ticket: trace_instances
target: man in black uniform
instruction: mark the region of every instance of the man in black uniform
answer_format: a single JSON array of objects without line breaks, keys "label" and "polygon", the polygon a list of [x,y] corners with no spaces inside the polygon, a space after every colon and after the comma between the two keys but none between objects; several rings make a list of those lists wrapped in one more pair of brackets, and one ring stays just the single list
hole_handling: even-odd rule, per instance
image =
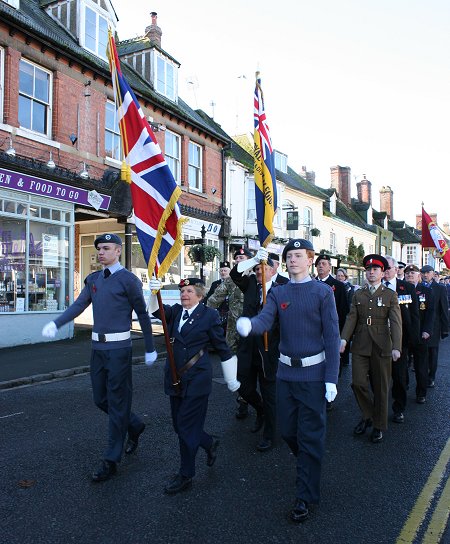
[{"label": "man in black uniform", "polygon": [[280,273],[278,271],[280,263],[280,256],[276,253],[269,253],[268,257],[272,260],[274,266],[274,270],[273,281],[277,283],[278,284],[284,284],[286,283],[290,280],[287,276]]},{"label": "man in black uniform", "polygon": [[[329,255],[325,254],[320,254],[315,261],[315,265],[318,275],[317,280],[325,283],[329,285],[333,291],[335,299],[339,322],[339,329],[341,333],[344,326],[347,315],[350,309],[346,290],[344,284],[336,279],[331,274],[331,259]],[[346,346],[345,351],[341,354],[340,361],[340,374],[342,370],[342,367],[348,365],[349,357],[350,341]],[[332,407],[332,403],[327,403],[327,410],[329,411]]]},{"label": "man in black uniform", "polygon": [[392,406],[394,414],[392,420],[397,423],[403,423],[407,399],[408,375],[408,345],[417,345],[419,341],[419,329],[420,327],[418,302],[414,287],[405,281],[398,279],[398,268],[397,261],[391,256],[385,256],[388,263],[389,267],[384,273],[384,282],[385,286],[397,292],[402,319],[402,346],[400,359],[392,362],[392,396],[393,402]]},{"label": "man in black uniform", "polygon": [[432,291],[434,299],[434,325],[431,337],[428,342],[428,387],[434,387],[435,383],[435,378],[438,364],[439,348],[440,340],[448,337],[449,323],[447,299],[447,293],[444,286],[435,281],[435,273],[433,267],[429,265],[422,266],[421,272],[424,282]]},{"label": "man in black uniform", "polygon": [[420,323],[420,335],[419,342],[410,346],[413,356],[414,368],[416,380],[416,402],[423,405],[426,401],[426,396],[428,384],[428,343],[432,333],[434,324],[434,298],[431,289],[420,282],[420,275],[419,268],[415,265],[410,264],[405,267],[405,275],[406,281],[413,284],[418,298]]},{"label": "man in black uniform", "polygon": [[[257,411],[256,420],[252,432],[257,432],[263,427],[263,437],[257,446],[257,450],[263,452],[271,449],[275,438],[276,400],[276,372],[278,364],[279,350],[279,330],[277,321],[268,333],[268,351],[265,351],[263,336],[254,336],[240,339],[238,350],[238,380],[242,383],[238,393]],[[242,315],[246,317],[256,316],[262,310],[262,264],[258,264],[254,268],[255,273],[247,274],[238,272],[238,265],[234,266],[230,273],[231,278],[244,295],[243,311]],[[276,285],[272,280],[274,270],[272,261],[268,257],[267,250],[260,248],[254,260],[267,262],[265,269],[266,294]],[[256,390],[259,381],[260,393]]]}]

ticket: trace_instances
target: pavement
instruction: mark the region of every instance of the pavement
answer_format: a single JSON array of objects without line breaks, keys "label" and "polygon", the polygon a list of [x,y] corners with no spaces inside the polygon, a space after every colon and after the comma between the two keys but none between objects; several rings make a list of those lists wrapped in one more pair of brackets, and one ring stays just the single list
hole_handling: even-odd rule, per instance
[{"label": "pavement", "polygon": [[[67,377],[76,374],[81,374],[89,372],[91,348],[91,326],[75,326],[74,337],[70,339],[32,344],[0,349],[0,389],[7,389],[29,384]],[[133,364],[144,364],[145,347],[142,333],[133,322],[132,336],[133,358]],[[166,351],[164,337],[161,325],[157,324],[152,324],[155,347],[158,353],[158,359],[166,357]]]}]

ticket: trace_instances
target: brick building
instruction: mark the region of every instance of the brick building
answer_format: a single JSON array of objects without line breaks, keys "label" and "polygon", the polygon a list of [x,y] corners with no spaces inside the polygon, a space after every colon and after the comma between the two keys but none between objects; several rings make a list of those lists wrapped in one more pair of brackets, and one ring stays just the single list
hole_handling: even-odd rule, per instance
[{"label": "brick building", "polygon": [[[121,145],[106,49],[108,26],[115,32],[117,18],[112,3],[106,0],[70,3],[50,0],[0,0],[0,313],[1,347],[41,341],[41,327],[70,303],[81,287],[83,278],[98,267],[93,241],[99,232],[115,232],[124,237],[124,264],[146,281],[146,266],[134,233],[129,186],[120,180]],[[224,210],[224,149],[230,144],[225,135],[206,122],[203,112],[194,111],[177,95],[178,62],[161,47],[161,30],[158,26],[156,13],[152,13],[143,37],[121,42],[116,38],[123,71],[153,128],[159,144],[183,192],[180,202],[182,214],[190,218],[184,232],[186,238],[198,238],[204,225],[207,243],[223,248],[222,235],[229,219]],[[183,252],[166,276],[166,283],[175,285],[180,276],[199,272]],[[61,336],[71,336],[72,328],[67,325]]]}]

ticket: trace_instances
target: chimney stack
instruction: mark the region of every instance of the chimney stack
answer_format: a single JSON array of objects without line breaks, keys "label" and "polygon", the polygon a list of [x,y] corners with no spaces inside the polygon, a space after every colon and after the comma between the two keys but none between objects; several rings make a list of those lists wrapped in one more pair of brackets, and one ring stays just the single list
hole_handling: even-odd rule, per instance
[{"label": "chimney stack", "polygon": [[363,203],[372,204],[371,186],[371,182],[367,179],[365,173],[362,180],[356,184],[357,188],[357,197],[359,202]]},{"label": "chimney stack", "polygon": [[152,21],[150,26],[146,27],[145,32],[145,37],[149,38],[151,42],[161,48],[161,39],[162,33],[161,29],[157,24],[157,12],[151,12],[151,17]]},{"label": "chimney stack", "polygon": [[349,167],[334,166],[330,168],[331,172],[331,187],[335,189],[339,197],[343,203],[350,207],[351,203],[351,168]]},{"label": "chimney stack", "polygon": [[389,219],[393,220],[393,193],[392,189],[388,186],[383,186],[380,190],[380,211],[385,212]]}]

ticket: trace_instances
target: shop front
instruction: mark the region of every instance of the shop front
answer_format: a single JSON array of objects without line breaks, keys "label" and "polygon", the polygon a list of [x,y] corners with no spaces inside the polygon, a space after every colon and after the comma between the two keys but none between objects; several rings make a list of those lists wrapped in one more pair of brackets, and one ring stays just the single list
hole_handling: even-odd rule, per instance
[{"label": "shop front", "polygon": [[[56,318],[73,300],[74,270],[74,238],[75,206],[90,209],[108,210],[111,197],[58,182],[30,176],[10,170],[0,168],[0,348],[43,341],[40,333],[44,324]],[[68,325],[59,337],[68,337],[72,332]]]}]

